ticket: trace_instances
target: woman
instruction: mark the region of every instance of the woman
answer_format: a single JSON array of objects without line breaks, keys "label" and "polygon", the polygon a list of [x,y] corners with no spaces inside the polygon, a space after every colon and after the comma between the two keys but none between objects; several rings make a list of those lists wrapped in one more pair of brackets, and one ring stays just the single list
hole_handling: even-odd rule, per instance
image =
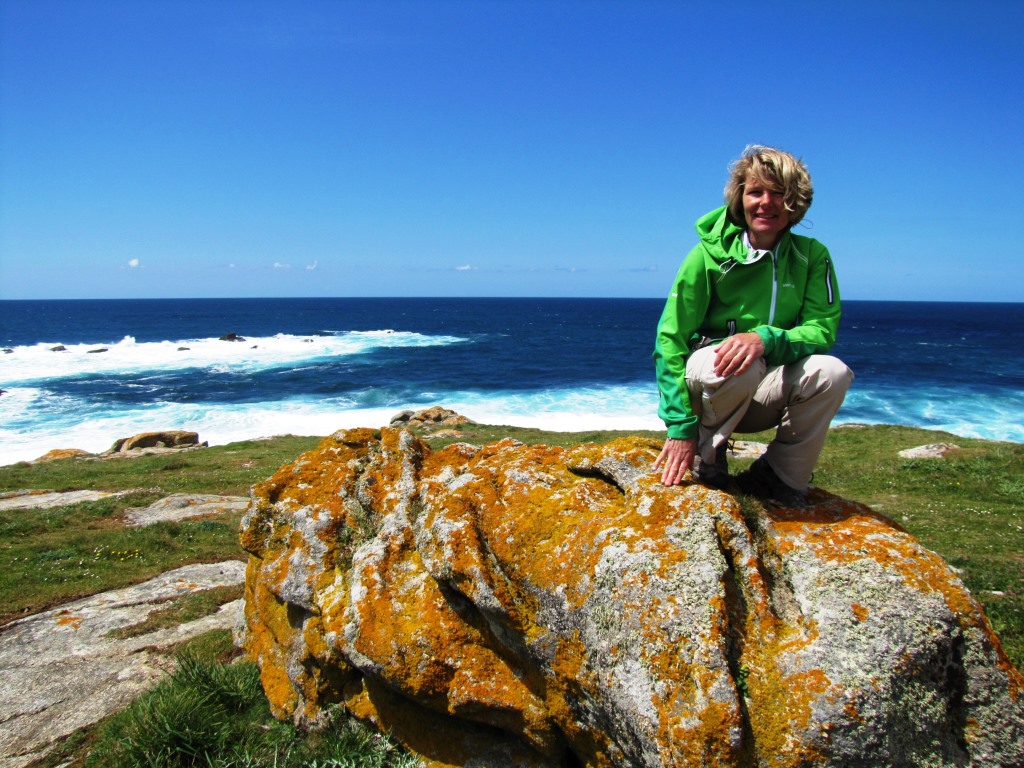
[{"label": "woman", "polygon": [[696,221],[699,242],[684,260],[660,320],[654,356],[660,393],[659,415],[667,425],[668,439],[655,464],[665,485],[681,484],[688,469],[698,482],[715,487],[728,487],[727,442],[733,432],[755,432],[777,426],[777,433],[764,455],[736,479],[741,491],[787,506],[803,506],[810,477],[824,443],[830,421],[842,403],[854,375],[843,362],[826,354],[835,343],[841,312],[838,288],[829,252],[819,241],[790,232],[810,207],[814,190],[803,162],[781,150],[757,145],[748,147],[732,166],[725,192],[725,204]]}]

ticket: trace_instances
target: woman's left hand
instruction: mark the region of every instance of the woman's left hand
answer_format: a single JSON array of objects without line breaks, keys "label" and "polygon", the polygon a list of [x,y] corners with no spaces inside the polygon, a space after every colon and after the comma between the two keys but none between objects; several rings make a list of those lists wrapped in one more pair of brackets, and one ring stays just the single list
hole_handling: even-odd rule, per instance
[{"label": "woman's left hand", "polygon": [[753,363],[764,355],[764,343],[759,335],[753,331],[734,335],[727,338],[715,348],[715,373],[724,378],[734,375],[743,374]]}]

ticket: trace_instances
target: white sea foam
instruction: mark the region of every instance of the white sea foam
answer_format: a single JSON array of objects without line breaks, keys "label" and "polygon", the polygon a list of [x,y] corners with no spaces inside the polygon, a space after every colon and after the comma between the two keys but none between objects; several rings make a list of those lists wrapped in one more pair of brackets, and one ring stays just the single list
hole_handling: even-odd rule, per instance
[{"label": "white sea foam", "polygon": [[55,448],[77,448],[95,453],[108,449],[116,439],[145,431],[177,429],[199,432],[200,439],[215,445],[280,434],[325,435],[341,429],[384,426],[401,410],[418,409],[440,404],[453,409],[478,422],[566,431],[586,431],[600,429],[660,429],[656,414],[657,397],[647,389],[624,387],[554,390],[531,394],[455,392],[437,395],[437,399],[395,402],[384,407],[353,407],[350,401],[334,398],[308,399],[223,405],[162,403],[84,414],[72,409],[28,430],[10,427],[18,410],[29,407],[40,391],[27,388],[15,388],[0,398],[0,465],[32,460]]},{"label": "white sea foam", "polygon": [[[13,354],[0,356],[0,420],[0,465],[37,458],[53,448],[78,448],[92,452],[104,451],[118,438],[156,429],[183,429],[199,432],[200,439],[216,445],[278,434],[325,435],[342,428],[385,426],[398,411],[442,404],[478,422],[565,431],[586,431],[603,429],[659,430],[663,427],[657,416],[658,395],[654,383],[500,391],[452,390],[420,393],[415,399],[399,399],[383,390],[324,397],[302,397],[242,403],[186,403],[152,402],[136,405],[106,404],[48,392],[46,381],[61,377],[122,372],[225,366],[233,370],[297,369],[331,356],[355,355],[385,346],[420,346],[460,343],[460,338],[375,332],[321,337],[279,336],[229,343],[214,339],[140,344],[129,338],[101,353],[89,353],[95,346],[68,347],[68,352],[54,353],[47,344],[16,348]],[[896,423],[939,429],[963,436],[1024,442],[1024,427],[1017,415],[1024,411],[1024,394],[1010,392],[996,395],[958,392],[954,398],[942,387],[872,388],[858,381],[835,422]]]},{"label": "white sea foam", "polygon": [[27,382],[41,382],[50,379],[108,374],[197,369],[216,371],[255,371],[294,366],[302,362],[357,355],[384,348],[440,346],[460,343],[466,340],[452,336],[430,336],[417,333],[382,331],[350,332],[327,336],[301,336],[282,334],[230,342],[214,338],[138,343],[131,335],[112,345],[81,344],[63,345],[56,341],[12,348],[12,352],[0,355],[0,388]]},{"label": "white sea foam", "polygon": [[855,384],[834,423],[897,424],[947,432],[966,437],[1024,443],[1024,425],[1018,415],[1024,411],[1024,393],[1006,391],[997,393],[957,392],[954,397],[946,388],[918,386],[911,390],[873,390]]}]

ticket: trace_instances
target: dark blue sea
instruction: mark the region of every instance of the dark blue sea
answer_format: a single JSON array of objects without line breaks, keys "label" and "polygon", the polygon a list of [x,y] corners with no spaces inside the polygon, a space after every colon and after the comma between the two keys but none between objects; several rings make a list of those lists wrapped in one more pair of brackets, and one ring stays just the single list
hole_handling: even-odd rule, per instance
[{"label": "dark blue sea", "polygon": [[[57,446],[103,451],[118,438],[153,429],[187,429],[213,444],[280,434],[324,435],[341,428],[385,425],[397,411],[441,404],[478,421],[564,430],[660,429],[651,352],[662,299],[310,299],[0,301],[0,465],[35,458]],[[855,369],[857,380],[835,422],[892,423],[939,429],[965,436],[1024,442],[1024,304],[847,302],[836,353]],[[235,333],[241,341],[219,340]]]}]

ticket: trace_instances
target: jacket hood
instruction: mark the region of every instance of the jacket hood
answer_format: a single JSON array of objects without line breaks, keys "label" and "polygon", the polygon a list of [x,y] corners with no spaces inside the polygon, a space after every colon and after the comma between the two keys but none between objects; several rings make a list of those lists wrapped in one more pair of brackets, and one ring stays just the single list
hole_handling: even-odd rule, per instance
[{"label": "jacket hood", "polygon": [[[717,261],[732,260],[741,264],[750,261],[748,249],[743,241],[744,227],[735,223],[728,213],[727,207],[723,206],[706,214],[697,220],[695,227],[701,243],[707,252]],[[783,241],[787,236],[788,231],[782,234]]]}]

